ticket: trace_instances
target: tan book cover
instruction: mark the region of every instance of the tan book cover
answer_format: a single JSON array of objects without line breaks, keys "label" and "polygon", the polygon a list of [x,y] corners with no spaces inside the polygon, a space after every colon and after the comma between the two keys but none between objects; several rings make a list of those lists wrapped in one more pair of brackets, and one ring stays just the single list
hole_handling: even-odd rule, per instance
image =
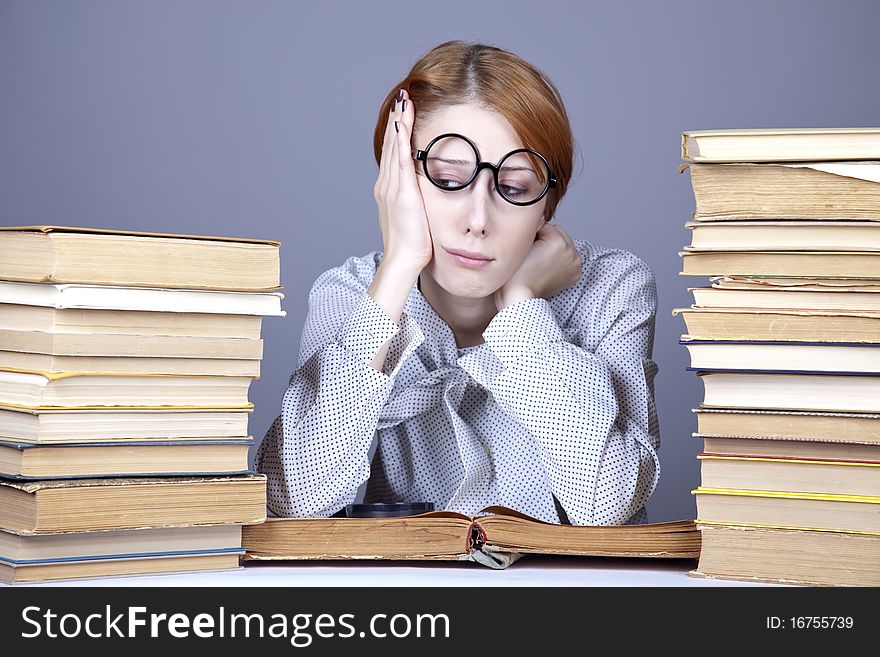
[{"label": "tan book cover", "polygon": [[714,285],[710,287],[688,289],[694,294],[694,306],[701,308],[761,308],[765,309],[862,311],[880,313],[880,287],[854,289],[841,287],[837,288],[827,287],[820,289],[810,289],[804,286],[781,287],[777,286],[750,287],[746,288],[720,287]]},{"label": "tan book cover", "polygon": [[134,336],[109,333],[103,334],[40,332],[12,329],[0,329],[0,350],[71,356],[104,356],[135,357],[240,359],[259,360],[263,355],[263,341],[259,339],[175,336]]},{"label": "tan book cover", "polygon": [[691,231],[691,249],[698,251],[725,251],[732,250],[777,251],[880,251],[880,221],[801,221],[797,220],[783,221],[741,221],[713,222],[701,220],[685,222],[685,227]]},{"label": "tan book cover", "polygon": [[110,407],[87,409],[78,408],[38,409],[0,406],[0,441],[34,444],[123,442],[136,441],[201,440],[222,437],[247,437],[248,416],[253,410],[252,406],[230,410],[203,408],[128,408]]},{"label": "tan book cover", "polygon": [[701,485],[706,488],[764,490],[797,493],[823,493],[880,497],[880,460],[838,460],[804,457],[780,456],[739,455],[702,452],[697,457],[701,465]]},{"label": "tan book cover", "polygon": [[798,277],[805,276],[880,279],[880,253],[868,252],[840,251],[836,252],[812,251],[700,251],[687,247],[679,254],[683,259],[683,275],[704,276],[787,276]]},{"label": "tan book cover", "polygon": [[778,410],[796,410],[841,412],[880,413],[880,376],[859,374],[745,370],[741,371],[719,370],[697,372],[705,388],[703,405],[707,407]]},{"label": "tan book cover", "polygon": [[246,315],[93,309],[83,308],[59,308],[11,303],[0,303],[0,330],[13,330],[46,333],[89,335],[96,334],[127,336],[142,336],[157,337],[162,336],[208,338],[259,339],[261,335],[262,316]]},{"label": "tan book cover", "polygon": [[880,344],[862,343],[858,344],[821,342],[817,343],[783,341],[775,342],[745,341],[694,340],[684,335],[680,342],[688,351],[691,359],[690,368],[700,370],[800,371],[817,372],[842,372],[880,375]]},{"label": "tan book cover", "polygon": [[706,222],[717,223],[753,219],[832,220],[859,220],[880,221],[880,162],[861,162],[839,166],[840,174],[806,165],[795,166],[783,164],[690,164],[691,181],[696,204],[694,218]]},{"label": "tan book cover", "polygon": [[25,481],[0,479],[0,529],[19,534],[55,533],[145,528],[227,524],[247,524],[264,522],[266,515],[266,475],[249,474],[245,475],[209,477],[110,478]]},{"label": "tan book cover", "polygon": [[681,159],[693,162],[777,162],[800,161],[869,160],[880,160],[880,127],[858,128],[788,128],[728,129],[686,131],[682,133],[681,146]]},{"label": "tan book cover", "polygon": [[39,374],[44,372],[54,374],[73,372],[111,375],[169,375],[192,376],[227,376],[260,378],[260,359],[179,358],[103,356],[72,356],[10,351],[0,351],[0,370]]},{"label": "tan book cover", "polygon": [[[737,436],[784,440],[784,444],[780,449],[791,450],[804,441],[822,441],[832,447],[837,446],[844,447],[848,444],[862,444],[876,448],[880,447],[880,414],[860,413],[839,413],[796,411],[778,411],[747,409],[721,409],[699,408],[693,410],[697,418],[698,433],[704,436]],[[753,453],[760,448],[751,446],[746,453]],[[731,451],[733,447],[728,446],[723,449],[706,451]],[[874,459],[866,455],[858,458]],[[772,442],[765,440],[761,443]]]},{"label": "tan book cover", "polygon": [[880,497],[738,489],[714,489],[701,486],[692,492],[697,499],[697,524],[728,525],[833,531],[880,536]]},{"label": "tan book cover", "polygon": [[210,440],[160,441],[138,442],[134,441],[85,444],[79,443],[61,443],[41,446],[0,440],[0,477],[18,479],[38,479],[121,476],[155,476],[241,474],[248,472],[248,453],[253,439],[217,439]]},{"label": "tan book cover", "polygon": [[0,251],[6,255],[0,264],[0,279],[35,283],[74,283],[144,287],[244,291],[267,291],[280,289],[279,241],[110,230],[63,226],[0,226]]},{"label": "tan book cover", "polygon": [[156,557],[150,556],[119,559],[89,559],[47,563],[23,564],[13,565],[0,561],[0,581],[9,584],[104,577],[170,574],[222,570],[240,570],[239,553],[217,553],[164,555]]},{"label": "tan book cover", "polygon": [[[815,586],[880,586],[880,536],[824,531],[796,530],[698,524],[702,539],[702,548],[697,569],[688,574],[698,577],[729,579]],[[852,620],[841,617],[833,620],[843,623],[837,627],[844,631]]]},{"label": "tan book cover", "polygon": [[681,315],[685,322],[688,336],[693,339],[708,340],[774,340],[804,342],[827,342],[880,343],[880,313],[864,311],[776,309],[732,308],[692,308],[675,308],[672,315]]},{"label": "tan book cover", "polygon": [[252,378],[233,376],[193,376],[148,374],[136,375],[68,372],[60,373],[37,373],[0,370],[0,405],[15,408],[43,409],[54,408],[100,408],[104,407],[123,408],[154,407],[243,409],[250,405],[247,398]]},{"label": "tan book cover", "polygon": [[823,440],[808,438],[776,438],[761,436],[742,436],[693,433],[694,437],[702,440],[704,453],[724,454],[732,456],[752,456],[786,458],[819,459],[835,461],[880,461],[880,443],[867,441],[857,442],[846,442],[839,440]]}]

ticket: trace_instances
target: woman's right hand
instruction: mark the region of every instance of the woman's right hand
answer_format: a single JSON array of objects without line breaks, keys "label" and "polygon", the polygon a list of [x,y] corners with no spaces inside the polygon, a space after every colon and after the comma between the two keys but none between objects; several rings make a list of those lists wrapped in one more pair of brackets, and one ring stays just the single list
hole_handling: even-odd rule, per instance
[{"label": "woman's right hand", "polygon": [[411,153],[411,136],[415,109],[406,92],[401,90],[396,98],[402,99],[393,103],[386,127],[378,178],[374,187],[374,195],[378,208],[378,218],[384,246],[383,263],[391,264],[396,269],[418,275],[433,258],[433,243]]}]

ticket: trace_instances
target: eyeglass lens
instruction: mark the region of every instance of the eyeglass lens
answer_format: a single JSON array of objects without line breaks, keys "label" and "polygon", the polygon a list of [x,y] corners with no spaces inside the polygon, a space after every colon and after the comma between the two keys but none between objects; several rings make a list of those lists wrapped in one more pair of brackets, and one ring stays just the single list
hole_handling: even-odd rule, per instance
[{"label": "eyeglass lens", "polygon": [[[472,178],[478,165],[477,155],[471,145],[459,137],[450,136],[442,138],[433,144],[427,154],[426,160],[428,177],[439,187],[450,190],[461,190]],[[508,156],[502,161],[498,176],[498,191],[504,198],[517,203],[525,203],[535,200],[544,192],[549,175],[546,165],[538,158],[526,152],[518,152]]]}]

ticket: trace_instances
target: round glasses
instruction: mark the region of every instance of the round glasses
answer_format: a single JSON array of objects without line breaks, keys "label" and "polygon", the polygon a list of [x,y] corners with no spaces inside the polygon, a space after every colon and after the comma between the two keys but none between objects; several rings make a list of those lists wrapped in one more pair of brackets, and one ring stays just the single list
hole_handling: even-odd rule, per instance
[{"label": "round glasses", "polygon": [[539,202],[557,183],[544,156],[531,149],[517,149],[505,155],[497,165],[481,161],[477,147],[469,138],[456,133],[445,133],[433,139],[424,150],[413,149],[412,154],[414,159],[422,162],[425,174],[429,181],[440,189],[448,191],[459,191],[469,186],[485,167],[492,171],[497,192],[505,201],[518,206],[526,206]]}]

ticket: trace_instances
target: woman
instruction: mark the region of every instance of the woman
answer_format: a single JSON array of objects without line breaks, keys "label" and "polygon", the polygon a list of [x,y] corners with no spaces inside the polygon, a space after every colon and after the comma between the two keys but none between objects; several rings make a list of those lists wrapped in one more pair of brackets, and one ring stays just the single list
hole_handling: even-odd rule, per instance
[{"label": "woman", "polygon": [[646,265],[630,253],[572,240],[561,227],[549,223],[572,175],[573,140],[559,92],[537,69],[510,53],[490,46],[448,42],[430,51],[384,100],[373,143],[380,172],[374,190],[385,251],[352,258],[319,276],[311,291],[297,367],[283,398],[282,410],[259,447],[256,468],[268,475],[269,508],[280,516],[330,516],[354,501],[360,485],[367,481],[364,502],[430,501],[438,508],[474,514],[490,504],[502,504],[545,521],[581,525],[647,522],[644,506],[659,480],[659,434],[653,398],[654,363],[650,360],[656,302],[654,278]]}]

